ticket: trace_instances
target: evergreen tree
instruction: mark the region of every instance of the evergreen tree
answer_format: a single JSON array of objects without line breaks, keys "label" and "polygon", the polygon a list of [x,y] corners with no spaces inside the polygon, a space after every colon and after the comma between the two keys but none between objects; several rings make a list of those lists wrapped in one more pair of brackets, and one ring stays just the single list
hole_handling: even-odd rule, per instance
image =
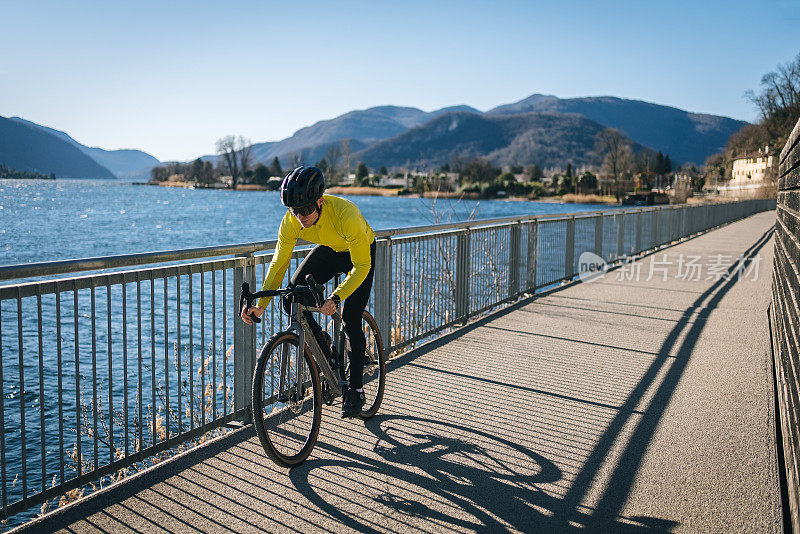
[{"label": "evergreen tree", "polygon": [[381,166],[379,171],[380,175],[386,176],[388,173],[388,171],[386,167],[385,166]]},{"label": "evergreen tree", "polygon": [[573,177],[565,175],[558,177],[559,178],[554,177],[554,185],[557,179],[556,191],[558,195],[563,195],[575,192],[574,191]]},{"label": "evergreen tree", "polygon": [[272,176],[283,176],[283,171],[280,164],[279,160],[276,155],[273,160],[268,169]]},{"label": "evergreen tree", "polygon": [[323,173],[328,173],[329,169],[329,165],[326,159],[323,156],[323,158],[315,163],[315,166],[320,169]]},{"label": "evergreen tree", "polygon": [[579,189],[582,193],[587,194],[597,189],[598,180],[596,176],[592,172],[586,171],[577,178],[577,184]]},{"label": "evergreen tree", "polygon": [[529,181],[540,181],[544,178],[544,174],[538,165],[534,164],[526,170],[526,172],[529,178]]},{"label": "evergreen tree", "polygon": [[193,161],[188,171],[186,178],[189,181],[200,181],[200,177],[202,173],[203,165],[202,159],[198,158]]},{"label": "evergreen tree", "polygon": [[253,183],[260,185],[267,185],[271,174],[270,168],[266,167],[262,163],[258,163],[255,168],[253,172]]},{"label": "evergreen tree", "polygon": [[573,172],[571,163],[568,163],[566,170],[565,176],[571,179],[573,176]]},{"label": "evergreen tree", "polygon": [[356,180],[360,181],[368,177],[369,173],[368,169],[363,161],[358,163],[356,173]]}]

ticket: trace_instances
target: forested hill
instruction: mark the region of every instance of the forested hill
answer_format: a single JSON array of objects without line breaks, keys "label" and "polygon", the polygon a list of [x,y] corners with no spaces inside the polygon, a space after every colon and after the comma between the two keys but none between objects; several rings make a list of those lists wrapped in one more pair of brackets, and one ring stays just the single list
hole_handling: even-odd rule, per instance
[{"label": "forested hill", "polygon": [[40,128],[0,116],[0,164],[19,171],[31,171],[43,174],[54,174],[58,178],[114,179],[115,175],[109,170],[99,164],[76,147],[64,140],[44,131]]},{"label": "forested hill", "polygon": [[450,163],[456,158],[487,157],[494,165],[527,165],[536,164],[541,167],[566,166],[568,162],[575,166],[597,164],[596,157],[593,152],[596,134],[604,129],[603,125],[574,114],[544,113],[523,113],[512,115],[483,115],[466,112],[458,112],[443,115],[393,138],[378,142],[354,155],[371,167],[383,165],[400,167],[431,168]]},{"label": "forested hill", "polygon": [[[321,121],[299,130],[292,136],[281,141],[255,144],[252,151],[256,161],[268,162],[277,155],[282,162],[289,162],[296,155],[308,164],[320,160],[328,150],[344,140],[348,140],[350,152],[363,154],[369,165],[390,166],[419,165],[421,159],[441,161],[446,155],[485,154],[489,146],[495,158],[494,164],[525,164],[532,158],[541,157],[537,164],[546,166],[553,162],[586,161],[593,146],[584,136],[596,125],[588,128],[586,123],[566,118],[573,114],[580,115],[594,124],[617,129],[634,142],[668,154],[675,163],[693,162],[702,164],[708,156],[720,150],[731,135],[748,123],[721,116],[692,113],[676,108],[642,101],[612,97],[595,97],[563,99],[548,95],[535,94],[518,102],[499,106],[484,113],[467,106],[456,106],[427,112],[411,107],[383,106],[349,112],[333,119]],[[549,119],[542,132],[527,131],[511,140],[496,132],[500,124],[493,119],[502,116],[515,116],[532,112],[558,114],[563,120]],[[459,130],[439,130],[443,123],[438,120],[459,112],[474,116],[470,119],[463,119]],[[430,135],[436,138],[433,146],[420,145],[418,149],[404,148],[403,144]],[[423,131],[410,135],[410,129],[424,127]],[[576,150],[585,150],[583,156],[576,158]],[[467,129],[480,127],[488,128],[482,132]],[[579,127],[578,131],[568,133],[568,127]],[[559,153],[564,146],[569,147],[567,152]],[[389,160],[380,161],[385,154]],[[514,157],[524,158],[513,162]],[[545,124],[541,117],[538,123]]]},{"label": "forested hill", "polygon": [[294,154],[302,155],[304,160],[313,162],[323,157],[327,149],[343,140],[349,140],[353,152],[381,140],[393,137],[440,115],[455,111],[468,111],[476,113],[481,112],[467,106],[455,106],[427,112],[411,107],[389,106],[381,106],[362,110],[352,111],[329,120],[324,120],[298,130],[290,137],[278,142],[256,143],[253,147],[253,156],[259,161],[269,162],[276,155],[283,161],[289,161]]},{"label": "forested hill", "polygon": [[677,108],[641,101],[607,96],[563,99],[548,95],[535,94],[518,102],[497,107],[486,112],[487,115],[507,115],[532,112],[576,113],[608,127],[615,128],[638,143],[669,154],[673,161],[703,163],[708,156],[721,150],[731,135],[749,123],[722,116],[692,113]]}]

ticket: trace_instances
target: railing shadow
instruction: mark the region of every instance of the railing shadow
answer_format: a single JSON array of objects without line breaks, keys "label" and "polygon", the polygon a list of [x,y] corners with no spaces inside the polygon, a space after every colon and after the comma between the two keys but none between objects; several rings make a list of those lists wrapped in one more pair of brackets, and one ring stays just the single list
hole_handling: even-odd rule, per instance
[{"label": "railing shadow", "polygon": [[[603,462],[619,438],[633,411],[640,402],[677,346],[677,355],[658,386],[646,411],[636,425],[627,445],[620,456],[592,517],[592,525],[601,530],[613,525],[629,494],[644,456],[676,388],[689,362],[694,348],[706,323],[704,320],[690,321],[695,311],[703,320],[717,307],[722,299],[738,281],[738,277],[732,276],[737,266],[733,265],[728,271],[728,278],[721,278],[699,296],[669,333],[661,346],[659,353],[606,428],[564,499],[568,509],[573,509],[579,505],[597,475]],[[769,228],[743,255],[747,258],[753,257],[770,239],[775,228]],[[687,331],[680,346],[678,341],[685,329]]]}]

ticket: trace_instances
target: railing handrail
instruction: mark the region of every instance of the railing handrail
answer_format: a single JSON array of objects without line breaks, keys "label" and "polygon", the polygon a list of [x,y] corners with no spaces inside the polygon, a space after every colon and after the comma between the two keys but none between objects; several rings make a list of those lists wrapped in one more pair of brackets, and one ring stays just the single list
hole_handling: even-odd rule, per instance
[{"label": "railing handrail", "polygon": [[[277,244],[277,240],[255,242],[151,252],[85,258],[0,266],[0,281],[100,270],[205,258],[257,253],[273,250]],[[403,235],[411,235],[457,228],[464,229],[499,224],[538,220],[554,220],[597,216],[599,214],[611,214],[634,211],[649,211],[682,208],[689,205],[663,205],[647,207],[610,209],[587,212],[578,212],[554,214],[522,215],[408,227],[379,230],[375,232],[376,239],[383,239]]]}]

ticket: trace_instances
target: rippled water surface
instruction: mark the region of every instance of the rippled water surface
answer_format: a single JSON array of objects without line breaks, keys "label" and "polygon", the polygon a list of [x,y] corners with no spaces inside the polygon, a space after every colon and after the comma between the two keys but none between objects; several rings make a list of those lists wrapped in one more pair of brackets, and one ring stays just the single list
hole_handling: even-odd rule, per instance
[{"label": "rippled water surface", "polygon": [[[125,182],[66,180],[48,181],[0,180],[0,265],[221,245],[275,239],[279,220],[285,212],[276,192],[187,189],[133,185]],[[475,218],[490,218],[521,214],[561,213],[598,210],[597,206],[573,204],[494,200],[473,201],[439,200],[434,204],[433,200],[402,197],[359,197],[349,197],[356,202],[374,229],[416,226],[434,222],[433,210],[453,220],[467,220],[474,211]]]}]

